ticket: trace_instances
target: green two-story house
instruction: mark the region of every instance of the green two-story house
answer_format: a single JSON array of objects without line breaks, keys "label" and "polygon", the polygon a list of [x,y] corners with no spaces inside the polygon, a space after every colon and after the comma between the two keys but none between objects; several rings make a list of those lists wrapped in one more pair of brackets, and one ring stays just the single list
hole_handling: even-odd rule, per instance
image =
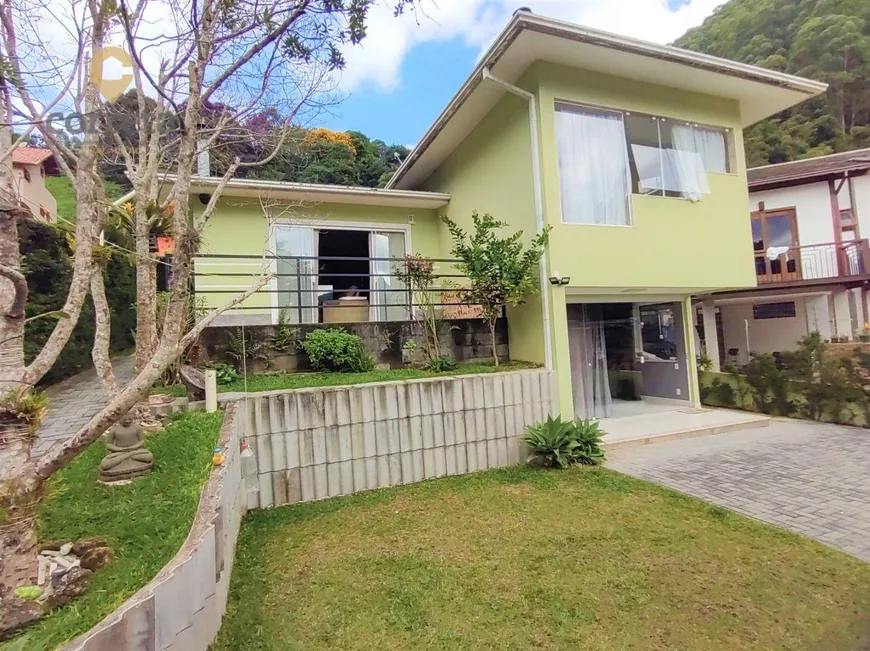
[{"label": "green two-story house", "polygon": [[[219,304],[227,291],[246,287],[243,276],[230,283],[208,271],[255,272],[262,264],[252,257],[268,253],[277,276],[270,291],[251,297],[241,312],[225,317],[225,323],[273,323],[282,307],[294,323],[331,322],[352,319],[388,321],[407,319],[406,293],[390,275],[390,260],[412,252],[448,262],[451,241],[440,214],[468,227],[472,212],[490,213],[530,237],[550,226],[549,246],[540,271],[542,292],[507,314],[511,358],[541,363],[557,371],[562,415],[607,418],[699,402],[690,296],[755,285],[742,128],[824,91],[824,84],[756,67],[597,31],[519,10],[383,190],[239,180],[230,183],[205,232],[204,251],[225,256],[198,259],[197,293]],[[359,272],[359,279],[340,288],[317,277],[325,267],[334,272],[326,278]],[[194,182],[193,193],[208,193],[217,180],[201,176]],[[343,313],[329,308],[343,300]]]}]

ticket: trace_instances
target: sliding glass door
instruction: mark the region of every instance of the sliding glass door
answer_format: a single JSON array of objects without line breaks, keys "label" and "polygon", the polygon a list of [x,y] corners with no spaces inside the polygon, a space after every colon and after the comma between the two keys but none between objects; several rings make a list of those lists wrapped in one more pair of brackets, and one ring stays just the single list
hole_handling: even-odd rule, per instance
[{"label": "sliding glass door", "polygon": [[318,274],[317,255],[317,231],[313,228],[291,225],[277,225],[275,232],[275,241],[277,260],[277,269],[278,308],[285,310],[287,321],[294,324],[318,322],[317,287]]},{"label": "sliding glass door", "polygon": [[371,280],[370,321],[402,321],[409,319],[408,306],[409,299],[406,285],[395,274],[395,270],[406,254],[405,234],[401,232],[372,232],[370,236]]},{"label": "sliding glass door", "polygon": [[[275,239],[277,283],[277,308],[285,311],[287,322],[295,324],[318,323],[321,319],[321,308],[333,310],[331,317],[336,317],[335,310],[341,308],[337,318],[323,319],[332,322],[339,322],[345,317],[352,321],[404,321],[409,319],[409,297],[406,285],[394,274],[407,252],[406,232],[402,231],[378,231],[356,228],[345,228],[323,223],[315,227],[281,224],[274,226]],[[324,254],[324,260],[318,259],[321,231],[332,233],[339,231],[363,237],[359,251]],[[345,259],[365,265],[366,254],[369,259],[366,269],[355,270],[351,275],[335,265]],[[364,316],[348,307],[351,300],[361,302]],[[348,284],[352,279],[355,284],[348,290]],[[368,250],[364,248],[367,234]],[[333,284],[342,289],[333,290]],[[325,296],[323,304],[318,299]]]}]

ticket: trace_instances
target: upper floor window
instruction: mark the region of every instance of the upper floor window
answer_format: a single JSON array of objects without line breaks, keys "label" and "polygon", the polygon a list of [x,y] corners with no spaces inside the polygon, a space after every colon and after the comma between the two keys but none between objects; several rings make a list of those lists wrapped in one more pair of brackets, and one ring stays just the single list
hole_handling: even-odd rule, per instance
[{"label": "upper floor window", "polygon": [[601,111],[579,107],[558,106],[556,114],[556,135],[563,221],[573,223],[611,225],[630,225],[628,198],[631,191],[623,116],[620,112]]},{"label": "upper floor window", "polygon": [[563,215],[563,221],[571,223],[616,225],[627,225],[631,222],[627,198],[630,193],[667,197],[679,197],[697,201],[710,192],[707,172],[726,173],[731,170],[727,130],[674,121],[652,116],[556,104],[556,135]]},{"label": "upper floor window", "polygon": [[26,182],[31,182],[31,175],[29,170],[25,168],[23,170],[23,176]]}]

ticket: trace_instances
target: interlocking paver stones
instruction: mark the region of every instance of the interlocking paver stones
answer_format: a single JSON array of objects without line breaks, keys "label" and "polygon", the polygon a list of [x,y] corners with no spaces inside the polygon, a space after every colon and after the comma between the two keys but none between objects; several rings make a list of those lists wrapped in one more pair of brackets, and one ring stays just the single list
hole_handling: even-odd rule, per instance
[{"label": "interlocking paver stones", "polygon": [[802,421],[774,420],[768,427],[615,450],[608,454],[608,467],[700,498],[715,504],[808,536],[870,562],[870,430]]}]

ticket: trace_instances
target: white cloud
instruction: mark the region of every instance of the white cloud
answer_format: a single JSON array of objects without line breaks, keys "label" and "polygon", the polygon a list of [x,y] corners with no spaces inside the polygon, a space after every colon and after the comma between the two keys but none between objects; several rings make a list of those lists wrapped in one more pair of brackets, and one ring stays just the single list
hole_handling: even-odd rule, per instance
[{"label": "white cloud", "polygon": [[[341,76],[340,88],[347,92],[373,87],[384,92],[391,92],[400,86],[402,63],[414,47],[422,43],[460,39],[470,46],[485,49],[509,21],[513,11],[521,6],[521,0],[422,0],[421,11],[394,18],[391,9],[392,0],[381,0],[370,12],[367,36],[362,45],[345,48],[346,67]],[[670,43],[691,27],[699,24],[724,0],[692,0],[674,12],[668,9],[666,0],[537,0],[528,3],[535,13],[595,28],[659,43]]]}]

